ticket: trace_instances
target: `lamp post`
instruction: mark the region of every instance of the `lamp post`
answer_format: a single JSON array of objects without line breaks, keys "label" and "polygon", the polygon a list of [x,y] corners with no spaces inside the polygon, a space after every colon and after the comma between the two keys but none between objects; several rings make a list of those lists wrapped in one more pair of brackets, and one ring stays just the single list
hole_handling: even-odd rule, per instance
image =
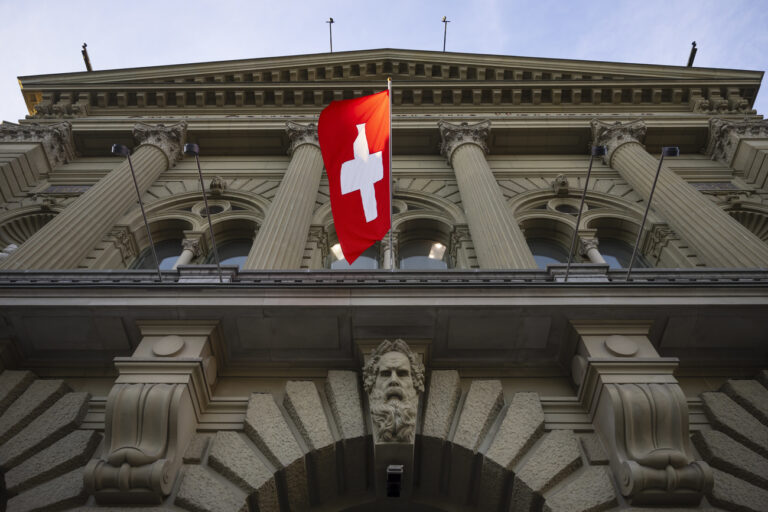
[{"label": "lamp post", "polygon": [[183,150],[185,155],[194,155],[196,162],[199,176],[206,214],[209,226],[212,246],[218,270],[220,284],[223,283],[222,271],[215,241],[215,238],[212,226],[211,213],[208,204],[199,158],[199,148],[198,144],[186,143]]},{"label": "lamp post", "polygon": [[131,152],[126,146],[119,144],[113,144],[111,150],[112,154],[116,156],[123,156],[127,157],[129,165],[136,191],[138,200],[142,214],[150,245],[156,265],[159,281],[162,281],[162,275],[159,266],[159,260],[157,256],[155,246],[152,237],[150,228],[147,219],[135,173],[130,156]]}]

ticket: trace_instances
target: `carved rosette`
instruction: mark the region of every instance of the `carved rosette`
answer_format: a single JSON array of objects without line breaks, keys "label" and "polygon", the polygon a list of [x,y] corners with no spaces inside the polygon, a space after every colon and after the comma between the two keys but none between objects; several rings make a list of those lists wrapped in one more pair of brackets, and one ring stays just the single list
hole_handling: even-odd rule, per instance
[{"label": "carved rosette", "polygon": [[286,131],[288,135],[290,143],[289,145],[288,154],[291,156],[298,147],[304,144],[310,144],[319,148],[317,125],[313,123],[306,125],[299,124],[294,122],[288,121],[286,124]]},{"label": "carved rosette", "polygon": [[187,125],[186,121],[182,121],[171,125],[151,125],[144,123],[137,123],[133,128],[133,136],[139,146],[144,145],[153,145],[162,151],[168,159],[169,167],[174,165],[181,157],[182,153],[182,149],[186,139]]},{"label": "carved rosette", "polygon": [[719,118],[714,118],[710,120],[710,134],[706,154],[712,158],[712,160],[717,160],[728,166],[732,164],[737,149],[741,139],[768,138],[768,120],[737,122],[727,120]]},{"label": "carved rosette", "polygon": [[418,355],[402,340],[393,341],[386,340],[370,353],[370,357],[363,369],[363,381],[364,389],[368,396],[371,418],[374,429],[374,439],[377,444],[385,443],[414,443],[415,438],[419,396],[425,389],[425,369]]},{"label": "carved rosette", "polygon": [[52,168],[69,162],[74,159],[76,155],[74,141],[72,135],[72,127],[70,122],[63,122],[49,125],[31,124],[18,125],[13,123],[3,122],[0,126],[0,142],[24,142],[41,143]]},{"label": "carved rosette", "polygon": [[646,134],[646,124],[641,120],[637,120],[625,123],[618,122],[612,123],[607,123],[594,118],[591,123],[593,138],[592,144],[596,146],[604,145],[608,149],[604,158],[604,162],[611,166],[611,161],[614,151],[624,144],[630,142],[636,142],[642,144]]},{"label": "carved rosette", "polygon": [[441,153],[448,159],[449,165],[452,161],[452,156],[456,149],[464,144],[474,144],[480,147],[485,153],[489,152],[487,141],[490,131],[491,124],[489,120],[473,124],[463,122],[460,124],[449,123],[441,120],[438,124],[442,140],[440,148]]}]

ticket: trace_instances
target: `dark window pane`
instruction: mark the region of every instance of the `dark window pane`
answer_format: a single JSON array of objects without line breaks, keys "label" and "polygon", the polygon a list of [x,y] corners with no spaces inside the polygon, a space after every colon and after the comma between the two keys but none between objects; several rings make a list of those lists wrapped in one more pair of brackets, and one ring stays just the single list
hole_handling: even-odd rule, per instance
[{"label": "dark window pane", "polygon": [[545,269],[548,264],[566,263],[568,258],[567,250],[555,241],[544,238],[529,238],[527,242],[538,268]]}]

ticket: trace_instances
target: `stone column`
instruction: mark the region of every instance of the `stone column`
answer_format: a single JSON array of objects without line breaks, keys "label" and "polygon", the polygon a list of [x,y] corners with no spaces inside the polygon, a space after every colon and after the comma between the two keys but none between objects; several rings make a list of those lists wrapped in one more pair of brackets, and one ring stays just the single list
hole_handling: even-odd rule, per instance
[{"label": "stone column", "polygon": [[318,142],[316,125],[312,124],[305,126],[288,121],[287,130],[290,141],[289,153],[292,157],[279,188],[254,241],[252,248],[244,265],[244,269],[300,269],[323,168],[323,163]]},{"label": "stone column", "polygon": [[185,239],[182,242],[182,252],[173,267],[173,270],[176,270],[178,266],[189,264],[193,258],[198,257],[201,253],[201,241],[202,235],[198,233],[194,235],[187,235]]},{"label": "stone column", "polygon": [[[703,261],[710,267],[765,267],[768,263],[768,246],[666,166],[662,167],[654,195],[652,207],[664,217],[673,230],[694,247]],[[607,146],[606,162],[613,168],[646,200],[649,196],[658,165],[658,159],[648,153],[640,141],[645,137],[646,127],[643,121],[609,124],[593,119],[592,124],[594,144]]]},{"label": "stone column", "polygon": [[490,122],[486,121],[470,125],[466,123],[458,125],[440,121],[438,125],[442,139],[441,151],[448,159],[454,170],[480,268],[489,269],[536,268],[536,264],[520,228],[510,212],[495,178],[485,158],[488,149],[486,143],[490,128]]},{"label": "stone column", "polygon": [[737,171],[743,173],[745,182],[764,191],[768,191],[768,120],[736,122],[713,117],[710,121],[710,136],[707,153],[710,157]]},{"label": "stone column", "polygon": [[11,202],[16,198],[26,197],[26,192],[32,188],[54,168],[74,159],[75,151],[70,122],[64,122],[49,125],[30,124],[20,125],[9,123],[0,123],[0,202]]},{"label": "stone column", "polygon": [[606,264],[606,262],[602,256],[598,249],[598,240],[594,238],[580,238],[580,244],[581,254],[586,255],[590,262],[591,263]]},{"label": "stone column", "polygon": [[[136,194],[127,159],[124,161],[30,238],[10,257],[0,262],[0,268],[13,269],[58,269],[75,268],[126,211],[134,207],[137,201]],[[141,123],[134,126],[133,135],[139,145],[131,156],[140,192],[146,191],[159,175],[180,158],[186,132],[186,122],[168,126],[161,125],[153,126]]]}]

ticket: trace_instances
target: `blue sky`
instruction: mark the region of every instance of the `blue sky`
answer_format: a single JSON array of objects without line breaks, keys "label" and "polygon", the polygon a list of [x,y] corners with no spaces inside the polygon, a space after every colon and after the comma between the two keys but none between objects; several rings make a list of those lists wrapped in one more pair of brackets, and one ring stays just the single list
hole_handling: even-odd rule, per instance
[{"label": "blue sky", "polygon": [[[449,16],[447,51],[656,64],[686,65],[692,40],[699,45],[695,66],[768,71],[768,0],[732,1],[647,0],[642,2],[541,0],[534,2],[492,0],[434,1],[264,1],[150,1],[114,2],[100,1],[0,0],[0,23],[3,43],[0,49],[0,120],[16,121],[26,114],[16,76],[83,71],[80,45],[86,41],[94,69],[103,69],[328,52],[328,16],[334,17],[334,51],[344,51],[385,47],[424,50],[442,50],[442,16]],[[768,91],[764,81],[755,106],[760,114],[768,113]]]}]

